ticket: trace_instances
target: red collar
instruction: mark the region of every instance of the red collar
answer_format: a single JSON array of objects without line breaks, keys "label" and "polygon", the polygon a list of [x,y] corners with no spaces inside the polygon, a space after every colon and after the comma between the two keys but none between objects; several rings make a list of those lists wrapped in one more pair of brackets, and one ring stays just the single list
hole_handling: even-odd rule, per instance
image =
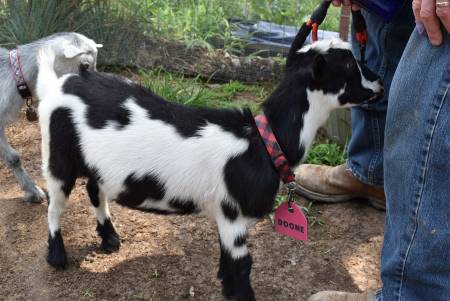
[{"label": "red collar", "polygon": [[277,141],[266,116],[263,112],[262,114],[256,116],[255,120],[258,130],[263,141],[267,151],[270,156],[275,167],[279,173],[281,178],[285,184],[290,183],[295,181],[295,176],[291,169],[287,160]]}]

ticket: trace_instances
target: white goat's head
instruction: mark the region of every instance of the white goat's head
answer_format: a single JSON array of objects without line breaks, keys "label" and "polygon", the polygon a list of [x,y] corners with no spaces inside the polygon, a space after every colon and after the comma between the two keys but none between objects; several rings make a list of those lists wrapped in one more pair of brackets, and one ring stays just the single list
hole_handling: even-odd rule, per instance
[{"label": "white goat's head", "polygon": [[78,73],[80,68],[95,70],[97,61],[97,49],[102,47],[102,44],[98,44],[85,36],[77,33],[62,33],[57,35],[53,41],[51,47],[55,54],[55,63],[54,67],[58,76],[69,73]]}]

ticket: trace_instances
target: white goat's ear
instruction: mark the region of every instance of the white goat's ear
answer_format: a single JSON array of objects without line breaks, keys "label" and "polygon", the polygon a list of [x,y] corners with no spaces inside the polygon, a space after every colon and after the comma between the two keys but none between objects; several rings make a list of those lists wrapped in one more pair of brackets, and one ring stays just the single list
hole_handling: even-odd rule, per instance
[{"label": "white goat's ear", "polygon": [[102,48],[103,46],[103,44],[96,44],[96,48]]},{"label": "white goat's ear", "polygon": [[83,53],[83,51],[75,46],[69,45],[64,48],[64,55],[67,59],[71,59],[82,53]]}]

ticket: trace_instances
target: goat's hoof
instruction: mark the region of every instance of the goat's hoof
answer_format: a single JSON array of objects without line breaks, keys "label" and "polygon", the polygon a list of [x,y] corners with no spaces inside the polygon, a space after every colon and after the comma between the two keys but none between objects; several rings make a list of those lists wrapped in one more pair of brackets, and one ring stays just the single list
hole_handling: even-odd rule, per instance
[{"label": "goat's hoof", "polygon": [[117,251],[120,249],[120,238],[117,236],[111,235],[111,236],[105,239],[103,239],[100,247],[103,252],[110,253]]},{"label": "goat's hoof", "polygon": [[236,294],[235,300],[238,301],[256,301],[254,294],[252,290],[251,290],[244,293],[238,294]]},{"label": "goat's hoof", "polygon": [[234,299],[235,295],[234,290],[232,286],[224,285],[222,288],[222,294],[225,298],[231,300],[229,299]]},{"label": "goat's hoof", "polygon": [[40,188],[36,186],[33,192],[29,193],[27,193],[25,197],[25,201],[31,203],[42,203],[46,198],[46,193]]},{"label": "goat's hoof", "polygon": [[65,270],[67,265],[67,259],[66,257],[62,258],[57,258],[48,256],[47,259],[47,263],[51,266],[55,268],[57,270]]},{"label": "goat's hoof", "polygon": [[49,233],[48,244],[48,250],[47,261],[50,265],[58,270],[64,270],[67,264],[67,256],[64,245],[60,230],[57,230],[52,237]]},{"label": "goat's hoof", "polygon": [[63,249],[64,250],[53,251],[49,250],[49,252],[47,256],[47,263],[53,267],[58,270],[63,270],[66,268],[67,264],[67,256],[65,250]]}]

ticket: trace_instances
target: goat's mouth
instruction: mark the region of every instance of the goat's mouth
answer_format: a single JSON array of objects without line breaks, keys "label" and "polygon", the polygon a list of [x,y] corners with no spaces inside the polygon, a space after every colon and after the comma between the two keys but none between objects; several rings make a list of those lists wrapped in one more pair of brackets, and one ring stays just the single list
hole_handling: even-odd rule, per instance
[{"label": "goat's mouth", "polygon": [[373,96],[369,98],[366,102],[371,103],[376,102],[380,100],[384,97],[384,89],[381,89],[381,91],[373,94]]},{"label": "goat's mouth", "polygon": [[384,93],[376,93],[378,94],[373,94],[375,95],[371,97],[368,101],[371,102],[375,102],[382,99],[384,95]]}]

